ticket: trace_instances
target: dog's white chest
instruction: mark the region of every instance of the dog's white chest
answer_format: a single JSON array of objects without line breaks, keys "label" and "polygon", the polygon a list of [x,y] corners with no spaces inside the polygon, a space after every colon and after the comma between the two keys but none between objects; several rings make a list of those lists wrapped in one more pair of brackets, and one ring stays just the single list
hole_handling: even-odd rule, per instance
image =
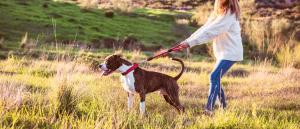
[{"label": "dog's white chest", "polygon": [[124,89],[128,92],[134,94],[138,94],[135,89],[134,82],[135,84],[135,80],[133,75],[133,71],[129,73],[125,76],[121,76],[121,82]]}]

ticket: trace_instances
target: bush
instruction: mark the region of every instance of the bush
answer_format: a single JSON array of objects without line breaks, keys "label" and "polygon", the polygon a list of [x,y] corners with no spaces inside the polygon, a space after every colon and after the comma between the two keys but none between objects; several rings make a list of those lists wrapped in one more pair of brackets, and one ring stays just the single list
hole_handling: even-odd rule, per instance
[{"label": "bush", "polygon": [[296,20],[300,20],[300,14],[295,14],[294,19]]},{"label": "bush", "polygon": [[292,9],[296,9],[300,10],[300,6],[296,6]]},{"label": "bush", "polygon": [[295,46],[292,50],[290,46],[285,47],[281,47],[280,51],[276,54],[276,58],[279,63],[282,67],[292,66],[296,68],[300,68],[300,45],[299,45]]},{"label": "bush", "polygon": [[277,14],[276,12],[275,17],[275,18],[279,18],[278,19],[282,18],[282,15],[281,14]]},{"label": "bush", "polygon": [[58,117],[65,114],[69,114],[68,115],[74,112],[76,108],[77,104],[77,101],[75,97],[74,89],[73,87],[68,85],[66,81],[66,80],[61,83],[63,84],[59,84],[57,99],[57,102],[56,117]]},{"label": "bush", "polygon": [[105,17],[109,18],[113,18],[114,16],[114,12],[112,11],[106,11],[105,13]]},{"label": "bush", "polygon": [[89,69],[93,71],[98,69],[99,62],[94,59],[90,57],[78,57],[75,61],[76,64],[86,64],[89,68]]},{"label": "bush", "polygon": [[98,5],[98,1],[96,0],[81,0],[80,3],[80,4],[83,8],[84,9],[93,8],[94,7],[95,9]]},{"label": "bush", "polygon": [[48,8],[48,4],[46,2],[44,5],[43,3],[43,8]]},{"label": "bush", "polygon": [[22,39],[20,46],[23,50],[26,46],[27,38],[27,31],[26,33]]},{"label": "bush", "polygon": [[129,13],[133,11],[134,9],[132,4],[131,1],[125,0],[112,0],[111,2],[115,11],[123,13]]},{"label": "bush", "polygon": [[172,23],[171,33],[175,36],[181,38],[188,38],[186,37],[190,36],[191,32],[188,27],[189,23],[189,20],[185,19],[179,19],[177,20],[175,21],[177,22]]},{"label": "bush", "polygon": [[287,10],[283,10],[282,13],[284,15],[289,15],[293,12],[289,9],[285,9]]},{"label": "bush", "polygon": [[3,41],[3,37],[0,41],[0,51],[3,47],[2,46]]},{"label": "bush", "polygon": [[207,21],[207,20],[211,15],[214,9],[214,7],[212,3],[213,2],[208,1],[210,2],[207,2],[204,4],[197,7],[196,8],[196,14],[190,19],[197,22],[199,26],[200,25],[204,25]]},{"label": "bush", "polygon": [[253,11],[256,10],[257,5],[259,5],[254,1],[256,0],[240,0],[240,2],[239,3],[242,9],[248,9]]},{"label": "bush", "polygon": [[263,17],[263,14],[259,13],[255,13],[253,16],[254,18],[258,18]]}]

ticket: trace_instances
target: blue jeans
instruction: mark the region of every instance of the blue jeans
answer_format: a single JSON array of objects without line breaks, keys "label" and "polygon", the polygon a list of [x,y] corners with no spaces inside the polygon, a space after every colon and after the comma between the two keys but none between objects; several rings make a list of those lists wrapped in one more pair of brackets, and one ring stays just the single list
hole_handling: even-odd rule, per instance
[{"label": "blue jeans", "polygon": [[230,68],[236,61],[222,60],[218,60],[215,65],[213,70],[210,75],[210,87],[208,99],[206,107],[206,110],[212,111],[216,100],[218,97],[218,101],[221,107],[222,104],[223,108],[225,108],[226,107],[225,96],[223,89],[221,86],[220,80],[222,77]]}]

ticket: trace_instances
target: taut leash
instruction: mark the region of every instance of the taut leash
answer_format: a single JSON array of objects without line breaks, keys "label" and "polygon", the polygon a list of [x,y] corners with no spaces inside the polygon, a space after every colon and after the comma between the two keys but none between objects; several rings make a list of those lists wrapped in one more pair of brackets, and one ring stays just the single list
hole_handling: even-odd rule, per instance
[{"label": "taut leash", "polygon": [[139,64],[143,63],[147,61],[151,61],[153,59],[165,54],[173,51],[181,50],[184,48],[178,48],[182,45],[180,44],[172,48],[167,51],[157,55],[153,57],[148,58],[145,60],[141,62],[139,62]]}]

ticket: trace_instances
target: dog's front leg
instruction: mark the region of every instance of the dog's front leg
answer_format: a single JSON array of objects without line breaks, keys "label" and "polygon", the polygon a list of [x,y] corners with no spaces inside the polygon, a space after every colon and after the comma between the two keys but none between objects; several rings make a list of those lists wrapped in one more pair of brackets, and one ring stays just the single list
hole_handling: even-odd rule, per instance
[{"label": "dog's front leg", "polygon": [[143,116],[145,113],[145,95],[146,94],[142,93],[140,95],[140,111],[142,114]]},{"label": "dog's front leg", "polygon": [[133,107],[133,94],[129,93],[128,94],[128,111],[130,111]]}]

